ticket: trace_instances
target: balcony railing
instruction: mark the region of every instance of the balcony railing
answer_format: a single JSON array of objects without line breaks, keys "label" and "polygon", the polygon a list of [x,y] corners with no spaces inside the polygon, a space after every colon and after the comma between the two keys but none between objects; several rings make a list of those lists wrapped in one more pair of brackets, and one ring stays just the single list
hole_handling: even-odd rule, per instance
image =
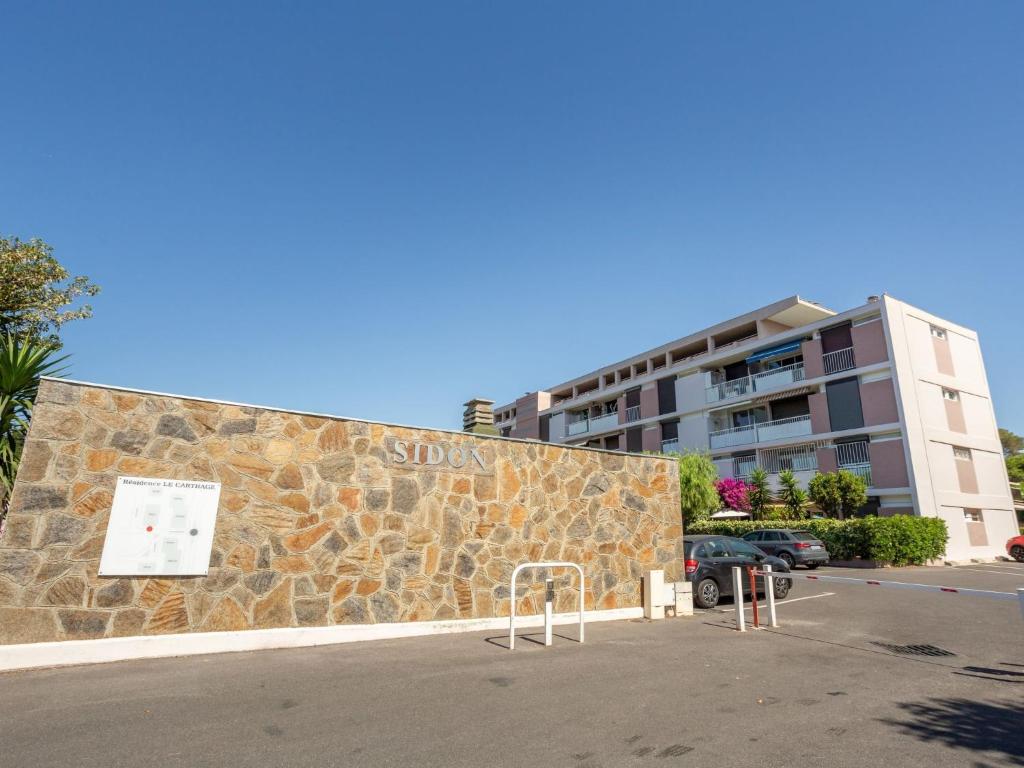
[{"label": "balcony railing", "polygon": [[613,428],[618,425],[618,412],[609,412],[596,416],[585,416],[575,421],[571,421],[566,424],[566,435],[571,437],[583,434],[589,432],[594,432]]},{"label": "balcony railing", "polygon": [[848,471],[859,476],[864,479],[869,487],[872,483],[871,464],[869,446],[868,441],[858,441],[846,443],[837,443],[835,446],[838,469]]},{"label": "balcony railing", "polygon": [[714,449],[759,442],[802,436],[811,434],[810,415],[802,415],[772,421],[762,422],[757,424],[710,432],[710,447]]},{"label": "balcony railing", "polygon": [[732,397],[745,395],[754,392],[762,392],[779,389],[804,380],[805,376],[803,362],[793,364],[761,372],[748,376],[716,384],[706,390],[706,402],[714,402]]},{"label": "balcony railing", "polygon": [[756,430],[754,425],[747,426],[715,431],[710,433],[710,446],[712,449],[723,448],[757,442]]},{"label": "balcony railing", "polygon": [[741,457],[733,459],[733,476],[737,479],[746,479],[750,477],[758,465],[756,457],[751,456],[749,457]]},{"label": "balcony railing", "polygon": [[706,390],[706,396],[707,402],[716,402],[716,401],[747,394],[752,391],[752,383],[749,375],[742,378],[721,382],[710,387]]},{"label": "balcony railing", "polygon": [[803,362],[793,364],[760,372],[752,375],[755,391],[765,391],[777,389],[804,380],[805,376]]},{"label": "balcony railing", "polygon": [[585,433],[589,430],[589,417],[585,417],[575,421],[571,421],[566,424],[566,436],[573,436]]},{"label": "balcony railing", "polygon": [[627,423],[636,421],[640,420],[641,416],[640,410],[640,406],[633,406],[626,409],[626,417],[625,419]]},{"label": "balcony railing", "polygon": [[810,414],[764,422],[757,425],[758,438],[759,442],[802,436],[811,434]]},{"label": "balcony railing", "polygon": [[856,441],[856,442],[839,443],[835,444],[837,463],[840,468],[844,468],[848,465],[866,464],[870,465],[870,454],[867,440]]},{"label": "balcony railing", "polygon": [[590,421],[590,427],[589,431],[594,432],[615,428],[618,424],[618,412],[608,412],[596,417],[592,417]]},{"label": "balcony railing", "polygon": [[849,370],[855,368],[854,352],[853,347],[849,347],[826,353],[822,356],[824,372],[827,375]]},{"label": "balcony railing", "polygon": [[841,470],[850,472],[862,478],[869,488],[872,484],[872,469],[870,464],[854,464],[837,467]]},{"label": "balcony railing", "polygon": [[760,460],[767,473],[778,473],[787,469],[794,472],[816,471],[818,467],[816,444],[805,444],[803,445],[764,449],[760,451]]},{"label": "balcony railing", "polygon": [[679,452],[679,442],[678,437],[661,441],[661,453]]}]

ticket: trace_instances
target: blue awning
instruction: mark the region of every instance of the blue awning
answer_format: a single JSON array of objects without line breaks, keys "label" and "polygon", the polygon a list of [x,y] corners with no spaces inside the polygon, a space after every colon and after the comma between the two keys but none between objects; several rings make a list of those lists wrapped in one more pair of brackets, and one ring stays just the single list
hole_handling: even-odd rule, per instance
[{"label": "blue awning", "polygon": [[802,343],[801,339],[796,341],[790,342],[774,347],[760,351],[746,358],[745,363],[750,363],[790,352],[800,350]]}]

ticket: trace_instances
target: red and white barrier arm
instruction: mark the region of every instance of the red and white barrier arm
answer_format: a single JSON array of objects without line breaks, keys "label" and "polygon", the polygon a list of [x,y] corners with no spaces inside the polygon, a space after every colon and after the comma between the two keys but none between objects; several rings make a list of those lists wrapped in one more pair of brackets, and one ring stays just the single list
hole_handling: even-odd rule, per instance
[{"label": "red and white barrier arm", "polygon": [[[813,581],[855,584],[893,588],[944,593],[1003,600],[1017,601],[1023,589],[1018,589],[1018,593],[955,587],[889,581],[885,581],[825,575],[816,575],[788,572],[789,573],[774,572],[770,574],[776,578],[800,578]],[[760,576],[765,576],[765,571],[759,569],[754,572]]]}]

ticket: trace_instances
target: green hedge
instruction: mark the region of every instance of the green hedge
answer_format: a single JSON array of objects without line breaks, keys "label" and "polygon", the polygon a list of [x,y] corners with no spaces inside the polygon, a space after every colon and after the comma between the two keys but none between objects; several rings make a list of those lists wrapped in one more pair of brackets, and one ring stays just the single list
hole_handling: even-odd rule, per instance
[{"label": "green hedge", "polygon": [[807,530],[825,543],[832,558],[838,560],[867,559],[890,563],[894,565],[919,565],[943,555],[948,535],[945,520],[905,515],[896,515],[891,517],[870,517],[845,520],[822,519],[802,520],[734,521],[697,521],[686,526],[686,534],[711,534],[737,536],[762,528],[787,528]]}]

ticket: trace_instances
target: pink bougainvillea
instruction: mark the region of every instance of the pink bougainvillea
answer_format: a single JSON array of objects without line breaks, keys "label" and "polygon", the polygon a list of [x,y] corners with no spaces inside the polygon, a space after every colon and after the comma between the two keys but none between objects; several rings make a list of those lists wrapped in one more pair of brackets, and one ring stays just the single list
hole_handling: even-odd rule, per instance
[{"label": "pink bougainvillea", "polygon": [[716,485],[716,489],[725,508],[741,511],[750,511],[750,503],[748,494],[749,486],[745,481],[731,478],[728,478],[717,481]]}]

